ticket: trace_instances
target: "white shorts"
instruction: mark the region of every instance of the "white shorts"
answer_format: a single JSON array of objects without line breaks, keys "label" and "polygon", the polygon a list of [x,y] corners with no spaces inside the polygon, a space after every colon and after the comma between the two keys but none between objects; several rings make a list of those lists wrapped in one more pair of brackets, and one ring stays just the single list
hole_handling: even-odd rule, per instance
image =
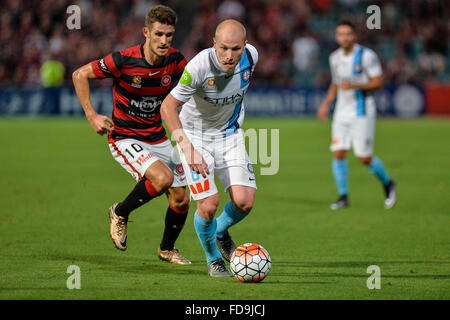
[{"label": "white shorts", "polygon": [[354,117],[352,120],[346,119],[347,120],[334,118],[332,124],[332,142],[330,148],[332,152],[339,150],[348,150],[353,147],[354,154],[358,157],[369,157],[373,155],[373,151],[375,128],[375,115],[369,115],[358,117]]},{"label": "white shorts", "polygon": [[201,153],[208,166],[209,171],[209,175],[205,178],[190,169],[183,154],[178,146],[181,162],[184,168],[185,172],[187,172],[186,177],[191,193],[191,197],[195,200],[203,199],[218,193],[214,178],[215,172],[226,192],[230,186],[238,185],[251,187],[257,189],[256,185],[254,171],[247,152],[245,148],[245,144],[241,128],[235,133],[227,137],[198,137],[187,131],[185,131],[189,139],[197,151]]},{"label": "white shorts", "polygon": [[185,174],[177,153],[169,140],[163,142],[158,144],[151,144],[141,141],[133,139],[121,139],[109,144],[112,155],[117,162],[138,181],[145,175],[145,171],[155,162],[160,160],[167,165],[174,175],[174,180],[171,187],[187,186]]}]

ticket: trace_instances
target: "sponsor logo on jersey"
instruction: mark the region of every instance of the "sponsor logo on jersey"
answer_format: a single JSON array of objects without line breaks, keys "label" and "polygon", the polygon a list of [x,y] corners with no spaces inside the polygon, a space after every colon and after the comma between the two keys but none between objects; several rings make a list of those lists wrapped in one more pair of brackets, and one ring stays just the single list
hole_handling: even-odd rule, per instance
[{"label": "sponsor logo on jersey", "polygon": [[161,84],[164,86],[168,86],[171,82],[171,78],[169,74],[168,76],[167,74],[163,76],[161,80]]},{"label": "sponsor logo on jersey", "polygon": [[189,72],[185,69],[179,81],[180,83],[184,85],[188,85],[191,84],[192,80],[192,77]]},{"label": "sponsor logo on jersey", "polygon": [[130,106],[133,107],[137,108],[141,111],[145,113],[149,116],[150,116],[157,113],[157,108],[162,104],[162,100],[161,100],[157,97],[143,97],[141,101],[137,101],[133,99],[130,100]]},{"label": "sponsor logo on jersey", "polygon": [[130,85],[133,87],[137,88],[141,88],[142,86],[142,77],[138,75],[137,75],[135,76],[134,76],[132,80],[134,82]]},{"label": "sponsor logo on jersey", "polygon": [[244,94],[246,92],[242,91],[228,97],[218,98],[211,98],[206,96],[205,95],[204,100],[212,104],[217,105],[221,105],[234,104],[239,102],[243,100]]}]

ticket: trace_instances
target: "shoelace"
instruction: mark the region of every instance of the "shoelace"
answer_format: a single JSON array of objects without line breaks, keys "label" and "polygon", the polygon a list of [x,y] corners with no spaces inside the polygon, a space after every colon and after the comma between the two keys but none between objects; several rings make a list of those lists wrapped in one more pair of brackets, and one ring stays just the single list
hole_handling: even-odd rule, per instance
[{"label": "shoelace", "polygon": [[169,257],[172,258],[179,258],[180,256],[178,251],[179,250],[175,248],[171,250],[168,250],[169,254]]},{"label": "shoelace", "polygon": [[169,251],[170,255],[169,258],[180,260],[187,262],[189,262],[189,260],[188,260],[180,254],[178,249],[176,248],[173,249]]},{"label": "shoelace", "polygon": [[227,270],[224,263],[223,262],[219,260],[220,261],[216,261],[212,263],[212,268],[216,271],[223,272],[227,271]]},{"label": "shoelace", "polygon": [[118,226],[117,233],[120,238],[123,235],[125,227],[127,223],[127,220],[123,218],[121,218],[119,217],[117,224]]}]

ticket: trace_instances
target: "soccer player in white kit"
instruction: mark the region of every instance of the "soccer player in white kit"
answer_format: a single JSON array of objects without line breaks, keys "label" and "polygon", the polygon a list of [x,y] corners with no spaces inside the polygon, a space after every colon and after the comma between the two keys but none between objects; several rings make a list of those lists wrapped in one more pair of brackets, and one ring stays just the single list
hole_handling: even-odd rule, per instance
[{"label": "soccer player in white kit", "polygon": [[[213,47],[203,50],[188,63],[178,84],[164,100],[161,107],[161,115],[177,144],[185,171],[192,198],[197,201],[197,210],[194,217],[194,225],[198,236],[206,255],[209,275],[213,277],[231,276],[222,258],[228,261],[236,247],[228,232],[228,228],[245,218],[253,207],[256,188],[255,177],[252,166],[247,153],[241,128],[245,114],[243,98],[258,59],[258,52],[252,45],[247,44],[245,27],[237,21],[231,19],[224,21],[217,26]],[[215,216],[219,201],[218,192],[214,180],[215,173],[231,197],[221,214],[216,220]],[[183,105],[179,116],[176,110]]]},{"label": "soccer player in white kit", "polygon": [[334,210],[349,206],[348,193],[348,165],[345,153],[352,147],[355,154],[381,182],[384,188],[385,196],[384,206],[388,209],[393,207],[396,202],[396,184],[389,176],[381,160],[373,154],[376,112],[375,102],[371,92],[375,90],[382,88],[383,84],[381,66],[377,56],[374,51],[356,43],[356,34],[354,25],[348,21],[342,21],[336,27],[336,38],[339,48],[332,53],[329,59],[332,77],[332,82],[327,94],[318,111],[318,117],[321,122],[326,121],[330,103],[337,97],[332,124],[332,143],[330,148],[334,155],[332,166],[333,175],[339,194],[338,200],[330,206]]}]

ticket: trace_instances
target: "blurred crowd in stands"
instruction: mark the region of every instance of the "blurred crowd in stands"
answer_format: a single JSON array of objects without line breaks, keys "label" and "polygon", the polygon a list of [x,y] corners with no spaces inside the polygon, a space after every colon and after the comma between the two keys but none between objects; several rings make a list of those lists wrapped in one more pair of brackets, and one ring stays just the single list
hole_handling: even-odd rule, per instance
[{"label": "blurred crowd in stands", "polygon": [[[65,69],[63,84],[71,86],[71,74],[78,67],[110,52],[138,44],[145,41],[141,30],[146,12],[155,4],[161,3],[171,6],[179,15],[173,46],[181,51],[189,59],[201,50],[211,46],[216,24],[227,17],[241,20],[247,28],[249,42],[257,47],[259,54],[259,61],[251,86],[307,87],[326,87],[330,82],[328,56],[337,46],[334,39],[335,24],[342,19],[348,19],[356,23],[360,43],[373,49],[378,53],[383,65],[386,84],[441,82],[450,82],[450,23],[448,19],[450,8],[447,0],[361,0],[170,0],[166,1],[146,0],[31,0],[24,1],[0,0],[0,86],[42,86],[41,67],[47,60],[54,60],[61,62]],[[370,14],[366,13],[367,6],[375,4],[381,8],[381,30],[369,30],[366,26],[366,21]],[[66,23],[69,14],[65,11],[72,3],[81,7],[81,29],[68,30]]]}]

